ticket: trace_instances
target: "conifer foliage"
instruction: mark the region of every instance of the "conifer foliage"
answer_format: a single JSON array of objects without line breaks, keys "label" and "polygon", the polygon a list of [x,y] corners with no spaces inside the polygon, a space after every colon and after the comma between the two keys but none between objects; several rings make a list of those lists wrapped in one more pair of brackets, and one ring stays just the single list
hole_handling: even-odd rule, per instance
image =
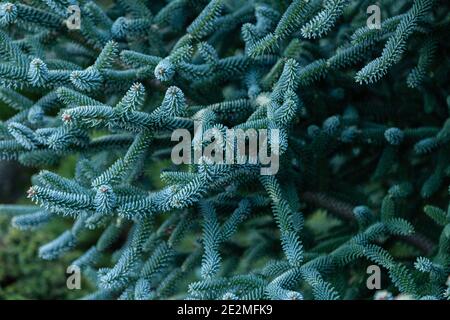
[{"label": "conifer foliage", "polygon": [[[383,289],[415,299],[447,299],[450,295],[450,208],[449,204],[450,146],[449,40],[450,17],[448,0],[378,0],[381,11],[381,28],[368,27],[366,10],[372,1],[322,0],[126,0],[104,1],[77,0],[9,1],[0,2],[0,107],[10,110],[11,117],[0,122],[0,159],[13,161],[42,170],[33,177],[27,193],[32,205],[0,205],[0,213],[13,216],[12,225],[22,230],[38,229],[59,215],[73,220],[73,227],[39,249],[41,259],[56,259],[77,247],[88,248],[74,263],[97,289],[86,299],[349,299],[372,298],[375,294],[366,287],[366,267],[374,263],[381,268]],[[280,171],[274,176],[260,175],[260,164],[226,165],[206,161],[178,167],[170,162],[172,131],[183,128],[193,132],[195,120],[201,122],[204,128],[280,130]],[[50,170],[72,155],[78,159],[72,177],[63,177]],[[71,27],[71,5],[79,9],[80,28]],[[93,235],[99,235],[95,243],[86,243]]]}]

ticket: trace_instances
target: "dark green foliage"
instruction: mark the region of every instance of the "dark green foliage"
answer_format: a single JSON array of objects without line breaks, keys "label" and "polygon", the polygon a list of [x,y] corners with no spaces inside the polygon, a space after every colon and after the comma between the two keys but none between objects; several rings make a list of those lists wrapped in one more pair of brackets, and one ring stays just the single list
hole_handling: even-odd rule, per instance
[{"label": "dark green foliage", "polygon": [[[22,230],[41,228],[58,216],[73,218],[73,224],[38,250],[43,259],[59,259],[79,247],[85,251],[73,261],[97,289],[85,298],[98,299],[372,299],[375,293],[366,288],[367,267],[374,263],[383,269],[383,289],[414,299],[448,299],[450,291],[446,283],[450,270],[450,215],[448,199],[450,168],[450,145],[448,35],[450,19],[448,2],[436,0],[380,1],[382,25],[378,30],[366,25],[368,1],[327,0],[291,1],[262,0],[140,1],[69,1],[81,9],[81,30],[70,30],[65,24],[68,0],[1,3],[0,8],[0,108],[8,110],[0,125],[0,160],[12,160],[42,170],[34,176],[27,195],[36,205],[1,205],[0,212],[13,216],[12,224]],[[176,166],[170,159],[172,148],[171,133],[178,128],[194,133],[194,121],[202,123],[202,130],[261,129],[279,133],[280,169],[276,175],[261,175],[261,162],[232,165],[213,163],[207,157],[194,164]],[[64,164],[69,155],[77,159],[72,177],[63,177],[48,168]],[[191,151],[211,145],[195,136]]]},{"label": "dark green foliage", "polygon": [[[35,233],[27,233],[17,230],[8,228],[9,225],[7,217],[0,217],[0,262],[1,266],[0,273],[0,300],[9,299],[73,299],[81,297],[88,292],[89,288],[86,282],[82,282],[82,290],[68,290],[66,286],[66,268],[70,264],[72,259],[81,253],[81,251],[72,252],[66,256],[57,263],[36,259],[37,252],[39,247],[52,239],[68,225],[60,221],[52,223],[42,231]],[[25,224],[20,223],[21,227]]]}]

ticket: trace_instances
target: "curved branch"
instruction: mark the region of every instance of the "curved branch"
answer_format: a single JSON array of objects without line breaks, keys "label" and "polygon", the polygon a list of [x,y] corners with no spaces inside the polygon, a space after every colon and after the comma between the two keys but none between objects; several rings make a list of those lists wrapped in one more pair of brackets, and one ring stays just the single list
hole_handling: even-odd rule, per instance
[{"label": "curved branch", "polygon": [[[342,219],[351,222],[356,221],[353,211],[354,206],[324,193],[318,192],[311,192],[304,192],[301,196],[304,201],[318,207],[324,208],[337,216]],[[422,234],[416,232],[414,235],[401,236],[394,237],[405,242],[412,245],[420,250],[424,254],[428,256],[433,252],[435,246],[432,241]]]}]

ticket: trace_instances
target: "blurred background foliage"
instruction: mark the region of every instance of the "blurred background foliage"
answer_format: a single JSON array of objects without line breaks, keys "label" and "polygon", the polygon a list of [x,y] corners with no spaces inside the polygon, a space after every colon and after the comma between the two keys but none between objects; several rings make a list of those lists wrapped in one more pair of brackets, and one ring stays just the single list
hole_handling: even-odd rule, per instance
[{"label": "blurred background foliage", "polygon": [[44,228],[34,232],[21,231],[11,227],[10,220],[6,217],[0,217],[0,299],[76,299],[86,294],[89,290],[88,283],[82,282],[81,290],[69,290],[66,285],[67,276],[66,271],[67,267],[81,252],[74,251],[69,253],[57,261],[47,261],[40,259],[37,255],[37,251],[40,246],[50,241],[67,228],[68,222],[61,220],[54,221]]}]

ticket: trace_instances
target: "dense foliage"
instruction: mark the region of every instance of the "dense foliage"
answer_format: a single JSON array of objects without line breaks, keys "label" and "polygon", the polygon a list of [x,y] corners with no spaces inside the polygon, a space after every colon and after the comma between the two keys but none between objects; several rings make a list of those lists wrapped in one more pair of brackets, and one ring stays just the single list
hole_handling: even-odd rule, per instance
[{"label": "dense foliage", "polygon": [[[448,177],[450,173],[450,117],[448,34],[450,19],[448,0],[380,0],[381,28],[367,26],[367,8],[372,1],[326,0],[199,0],[145,1],[31,0],[0,3],[0,101],[14,113],[0,124],[0,158],[42,169],[33,179],[27,195],[36,205],[1,205],[0,212],[13,216],[12,225],[23,230],[40,228],[60,215],[74,220],[73,226],[39,249],[41,259],[55,260],[77,247],[89,248],[73,262],[98,289],[86,298],[109,299],[351,299],[372,298],[375,293],[366,287],[366,267],[375,263],[383,269],[382,289],[414,299],[447,299],[450,293],[446,283],[450,270],[450,209],[448,201]],[[260,164],[229,165],[204,162],[177,166],[171,162],[172,130],[183,128],[193,131],[193,120],[202,122],[202,130],[230,128],[280,130],[280,171],[275,175],[260,175]],[[77,160],[73,176],[68,179],[48,169],[75,155]],[[81,29],[73,28],[70,5],[80,9]],[[203,147],[194,138],[192,149]]]},{"label": "dense foliage", "polygon": [[23,232],[14,228],[9,228],[9,217],[1,216],[0,221],[0,300],[21,299],[75,299],[81,297],[89,291],[88,283],[82,282],[82,290],[68,290],[66,286],[66,269],[72,260],[83,252],[78,250],[67,255],[57,262],[36,259],[36,253],[39,247],[58,235],[65,228],[67,228],[67,224],[60,221],[54,221],[44,228],[35,233]]}]

